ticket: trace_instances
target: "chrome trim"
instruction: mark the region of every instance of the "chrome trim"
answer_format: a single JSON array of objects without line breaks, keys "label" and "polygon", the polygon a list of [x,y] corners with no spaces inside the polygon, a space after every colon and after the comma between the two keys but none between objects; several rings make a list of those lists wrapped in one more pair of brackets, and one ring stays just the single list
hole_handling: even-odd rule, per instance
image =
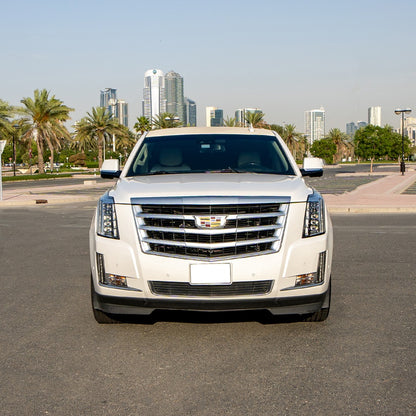
[{"label": "chrome trim", "polygon": [[267,243],[269,242],[272,243],[280,240],[278,237],[271,237],[269,238],[252,240],[236,241],[220,243],[205,243],[187,242],[168,240],[161,240],[144,237],[143,242],[150,243],[167,245],[183,247],[188,247],[204,249],[217,249],[235,247],[256,244]]},{"label": "chrome trim", "polygon": [[[223,196],[213,197],[170,197],[131,198],[132,209],[142,250],[146,254],[168,257],[195,259],[206,262],[276,253],[280,250],[290,203],[290,197],[235,197]],[[205,216],[226,217],[226,221],[238,221],[230,228],[198,228],[196,218]],[[186,241],[186,235],[193,236],[197,235],[206,236],[227,236],[230,241],[209,243]],[[249,219],[264,219],[272,217],[273,221],[265,221],[265,225],[254,225]],[[246,210],[249,205],[248,213],[237,213],[239,204]],[[187,214],[172,214],[172,209],[181,211],[182,207]],[[264,233],[265,235],[254,235],[250,240],[250,236],[243,233]],[[167,220],[161,226],[157,225],[158,220]],[[171,233],[167,235],[154,235],[153,233]],[[153,219],[155,225],[149,225],[149,219]],[[142,213],[142,208],[150,211]],[[234,248],[234,253],[226,253]],[[173,227],[168,226],[171,219]],[[176,242],[174,233],[179,240]],[[152,213],[153,208],[158,212]],[[275,205],[269,209],[268,205]],[[216,206],[220,207],[216,213]],[[252,212],[256,210],[265,212]],[[240,224],[238,220],[245,221]]]},{"label": "chrome trim", "polygon": [[282,204],[290,202],[290,197],[274,196],[257,197],[249,196],[192,196],[188,197],[159,197],[131,198],[131,205],[138,205],[150,204],[161,205],[235,205],[242,204],[277,203]]},{"label": "chrome trim", "polygon": [[256,227],[236,228],[210,229],[188,228],[176,228],[162,227],[141,225],[139,227],[141,230],[150,231],[168,232],[186,234],[199,234],[208,235],[231,234],[248,232],[257,231],[264,231],[276,229],[280,229],[283,227],[280,225],[276,226],[274,225],[260,226]]},{"label": "chrome trim", "polygon": [[107,285],[100,282],[99,281],[99,286],[104,288],[117,289],[127,291],[143,292],[143,290],[135,288],[130,287],[126,287],[111,285]]},{"label": "chrome trim", "polygon": [[293,286],[281,289],[279,290],[282,291],[288,291],[292,290],[305,289],[320,286],[321,286],[326,282],[321,282],[319,283],[315,283],[307,285],[299,286]]}]

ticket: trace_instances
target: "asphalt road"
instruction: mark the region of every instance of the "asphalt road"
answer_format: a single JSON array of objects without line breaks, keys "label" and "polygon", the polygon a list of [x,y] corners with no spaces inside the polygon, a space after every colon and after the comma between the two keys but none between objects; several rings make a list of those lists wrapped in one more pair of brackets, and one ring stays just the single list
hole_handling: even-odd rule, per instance
[{"label": "asphalt road", "polygon": [[0,329],[0,415],[8,415],[273,415],[414,415],[416,407],[415,388],[415,282],[416,220],[414,215],[367,215],[333,216],[335,236],[335,255],[333,267],[333,296],[330,316],[324,323],[302,323],[287,319],[272,320],[266,313],[197,314],[193,313],[158,313],[149,321],[134,320],[120,325],[100,325],[95,322],[90,309],[89,289],[88,229],[94,202],[67,206],[37,206],[28,208],[0,210],[1,312]]}]

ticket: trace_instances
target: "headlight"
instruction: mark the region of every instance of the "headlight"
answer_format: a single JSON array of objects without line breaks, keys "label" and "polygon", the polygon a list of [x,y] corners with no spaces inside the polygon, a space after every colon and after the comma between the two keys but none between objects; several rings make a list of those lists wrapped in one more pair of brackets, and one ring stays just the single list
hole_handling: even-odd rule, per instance
[{"label": "headlight", "polygon": [[101,197],[98,204],[97,221],[97,234],[101,236],[110,238],[119,239],[119,235],[118,228],[116,212],[115,207],[114,198],[110,196],[107,193]]},{"label": "headlight", "polygon": [[324,202],[322,196],[316,191],[314,191],[313,194],[309,195],[307,200],[305,214],[304,225],[303,238],[310,237],[326,233],[325,232],[325,221]]}]

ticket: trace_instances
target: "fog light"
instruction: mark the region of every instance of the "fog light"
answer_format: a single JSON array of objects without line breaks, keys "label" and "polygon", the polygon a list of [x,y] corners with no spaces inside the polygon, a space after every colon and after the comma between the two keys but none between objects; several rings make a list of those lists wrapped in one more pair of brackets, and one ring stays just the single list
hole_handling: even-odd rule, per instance
[{"label": "fog light", "polygon": [[104,263],[104,256],[100,253],[96,253],[97,267],[97,271],[100,283],[104,285],[116,287],[128,287],[127,282],[127,277],[113,274],[109,273],[106,273]]},{"label": "fog light", "polygon": [[296,281],[295,286],[300,286],[309,285],[317,283],[316,281],[317,273],[315,272],[316,273],[311,273],[299,275],[296,277]]},{"label": "fog light", "polygon": [[121,276],[113,274],[106,273],[105,276],[104,280],[102,283],[106,285],[121,287],[127,287],[127,279],[125,276]]},{"label": "fog light", "polygon": [[317,272],[309,273],[296,276],[295,287],[310,285],[319,284],[323,283],[325,278],[326,256],[326,252],[319,253]]}]

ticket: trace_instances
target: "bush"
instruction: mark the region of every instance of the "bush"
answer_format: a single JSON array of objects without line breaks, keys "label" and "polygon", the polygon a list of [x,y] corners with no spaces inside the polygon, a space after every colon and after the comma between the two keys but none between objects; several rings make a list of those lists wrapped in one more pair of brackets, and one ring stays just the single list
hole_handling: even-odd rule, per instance
[{"label": "bush", "polygon": [[76,153],[78,154],[72,155],[69,158],[69,163],[71,163],[77,166],[85,166],[86,164],[86,155],[83,153]]}]

